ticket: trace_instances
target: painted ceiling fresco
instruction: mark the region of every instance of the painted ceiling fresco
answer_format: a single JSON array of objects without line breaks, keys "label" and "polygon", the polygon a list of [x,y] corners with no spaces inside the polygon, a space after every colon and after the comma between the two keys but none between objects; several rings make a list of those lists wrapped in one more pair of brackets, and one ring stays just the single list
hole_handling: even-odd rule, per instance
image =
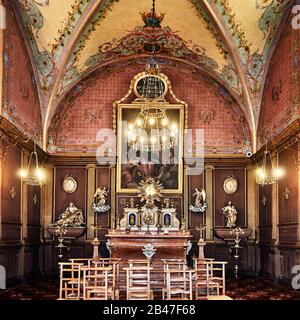
[{"label": "painted ceiling fresco", "polygon": [[[208,76],[219,81],[239,102],[250,124],[252,120],[252,135],[255,136],[265,78],[271,53],[279,33],[284,14],[288,11],[291,1],[287,0],[158,0],[156,6],[156,11],[159,24],[155,29],[156,44],[160,47],[156,54],[163,59],[167,58],[187,63]],[[41,109],[44,126],[44,140],[47,139],[47,131],[61,99],[78,83],[93,71],[104,66],[117,64],[123,61],[149,55],[149,47],[153,34],[152,26],[147,25],[146,13],[150,11],[152,1],[146,0],[13,0],[15,8],[26,31],[24,36],[30,45],[41,97]],[[48,141],[44,141],[45,147]]]}]

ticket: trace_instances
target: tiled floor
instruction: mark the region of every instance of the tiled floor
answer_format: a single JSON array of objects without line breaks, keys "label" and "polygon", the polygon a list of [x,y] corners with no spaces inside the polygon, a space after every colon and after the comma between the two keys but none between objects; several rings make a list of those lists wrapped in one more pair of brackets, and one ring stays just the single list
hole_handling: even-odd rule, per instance
[{"label": "tiled floor", "polygon": [[[281,283],[274,283],[273,281],[260,277],[253,278],[246,278],[238,280],[228,280],[226,294],[236,300],[300,300],[300,291],[295,291],[289,285]],[[0,300],[4,300],[6,299],[13,300],[17,299],[24,300],[55,300],[58,296],[58,279],[56,278],[46,277],[48,278],[41,278],[29,281],[26,285],[19,286],[13,289],[8,290],[0,295]]]}]

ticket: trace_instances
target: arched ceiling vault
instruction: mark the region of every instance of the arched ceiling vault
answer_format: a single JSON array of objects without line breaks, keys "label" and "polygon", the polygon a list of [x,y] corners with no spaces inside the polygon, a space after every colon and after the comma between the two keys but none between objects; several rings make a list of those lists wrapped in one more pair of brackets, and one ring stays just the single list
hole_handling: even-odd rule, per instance
[{"label": "arched ceiling vault", "polygon": [[[254,151],[256,147],[256,131],[259,115],[262,92],[271,52],[278,35],[283,18],[294,1],[284,0],[156,0],[157,15],[163,13],[157,35],[161,50],[160,54],[192,64],[223,83],[225,88],[235,96],[243,107],[244,113],[252,131],[252,143]],[[43,124],[43,148],[47,150],[49,125],[62,98],[75,84],[97,68],[120,60],[145,54],[145,49],[150,40],[149,29],[145,28],[145,24],[140,13],[150,11],[152,0],[65,0],[61,1],[47,0],[13,0],[15,10],[21,18],[22,28],[26,30],[25,39],[29,45],[40,95]]]}]

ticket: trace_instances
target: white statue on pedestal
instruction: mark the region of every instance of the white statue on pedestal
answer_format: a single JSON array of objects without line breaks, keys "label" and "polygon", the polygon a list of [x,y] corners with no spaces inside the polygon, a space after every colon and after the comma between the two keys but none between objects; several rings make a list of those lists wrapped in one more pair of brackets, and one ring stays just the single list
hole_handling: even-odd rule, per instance
[{"label": "white statue on pedestal", "polygon": [[229,201],[227,207],[226,205],[223,209],[222,207],[222,212],[227,219],[227,227],[231,228],[235,227],[237,218],[237,211],[234,206],[235,205],[232,205],[231,201]]}]

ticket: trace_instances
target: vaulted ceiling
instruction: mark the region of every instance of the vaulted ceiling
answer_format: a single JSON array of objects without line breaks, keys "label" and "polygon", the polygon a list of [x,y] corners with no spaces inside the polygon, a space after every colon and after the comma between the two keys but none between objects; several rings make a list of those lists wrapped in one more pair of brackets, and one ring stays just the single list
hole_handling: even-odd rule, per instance
[{"label": "vaulted ceiling", "polygon": [[[256,139],[256,132],[264,83],[271,55],[279,35],[284,16],[293,2],[288,0],[156,0],[156,13],[161,16],[161,27],[157,31],[157,43],[161,43],[161,50],[157,53],[158,57],[176,60],[194,66],[195,70],[204,74],[223,85],[239,103],[252,131],[252,144],[255,151]],[[43,146],[47,147],[48,130],[59,104],[67,93],[83,79],[97,69],[123,61],[129,61],[148,54],[146,46],[151,40],[151,35],[145,25],[141,13],[150,12],[152,0],[13,0],[15,10],[24,33],[24,37],[29,45],[31,58],[38,86],[43,124]]]}]

